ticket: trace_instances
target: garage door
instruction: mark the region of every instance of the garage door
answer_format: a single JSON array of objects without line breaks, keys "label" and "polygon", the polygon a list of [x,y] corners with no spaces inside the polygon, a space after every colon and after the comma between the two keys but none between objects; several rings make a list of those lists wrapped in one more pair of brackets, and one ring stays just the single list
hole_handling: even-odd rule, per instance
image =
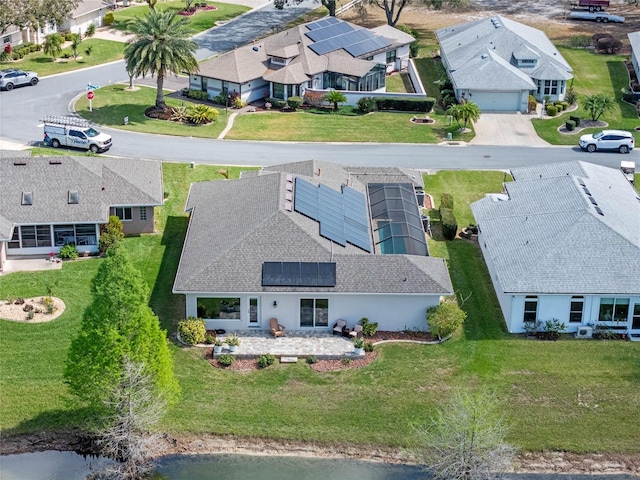
[{"label": "garage door", "polygon": [[480,110],[485,112],[492,111],[520,111],[520,100],[521,96],[520,92],[491,92],[473,91],[472,94],[471,101],[475,103],[479,106]]}]

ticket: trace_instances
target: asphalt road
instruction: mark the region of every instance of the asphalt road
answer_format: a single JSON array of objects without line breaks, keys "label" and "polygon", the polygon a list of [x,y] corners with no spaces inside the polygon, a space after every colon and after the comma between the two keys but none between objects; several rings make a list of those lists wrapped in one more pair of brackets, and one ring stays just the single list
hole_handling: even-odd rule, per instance
[{"label": "asphalt road", "polygon": [[[109,129],[103,129],[114,137],[114,143],[109,155],[177,162],[189,162],[230,165],[269,165],[313,158],[327,161],[360,166],[395,166],[425,169],[505,169],[529,164],[576,160],[583,160],[618,168],[621,156],[614,153],[585,154],[576,147],[520,147],[400,144],[341,144],[249,142],[149,135]],[[101,86],[128,80],[123,61],[77,71],[43,78],[38,86],[18,88],[10,92],[0,92],[0,138],[24,144],[33,144],[42,140],[43,134],[40,119],[47,115],[68,115],[74,98],[85,94],[87,83]],[[315,6],[311,1],[297,7],[291,7],[281,11],[274,10],[271,5],[251,12],[222,26],[199,35],[194,39],[199,43],[198,58],[204,58],[250,42],[254,37],[270,34],[274,26],[281,25]]]}]

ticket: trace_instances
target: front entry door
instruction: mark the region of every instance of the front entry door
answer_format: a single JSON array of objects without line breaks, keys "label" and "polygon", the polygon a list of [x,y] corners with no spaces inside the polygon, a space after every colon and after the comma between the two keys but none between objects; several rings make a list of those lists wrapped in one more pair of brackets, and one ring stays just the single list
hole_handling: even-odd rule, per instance
[{"label": "front entry door", "polygon": [[253,298],[249,298],[249,327],[260,327],[260,315],[259,302],[259,298],[255,297],[251,297]]}]

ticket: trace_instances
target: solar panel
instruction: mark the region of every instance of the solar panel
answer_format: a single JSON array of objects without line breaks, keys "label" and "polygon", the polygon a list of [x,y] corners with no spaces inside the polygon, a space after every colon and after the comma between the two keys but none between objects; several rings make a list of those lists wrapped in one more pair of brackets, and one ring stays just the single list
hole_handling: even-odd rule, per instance
[{"label": "solar panel", "polygon": [[350,24],[346,23],[338,23],[329,26],[317,29],[311,31],[306,33],[306,36],[315,42],[318,42],[342,34],[355,30]]},{"label": "solar panel", "polygon": [[332,262],[264,262],[262,270],[262,286],[285,286],[308,287],[334,287],[336,284],[336,264]]},{"label": "solar panel", "polygon": [[344,224],[344,206],[341,193],[322,184],[319,187],[319,203],[320,209],[319,213],[320,229],[320,235],[325,237],[341,245],[346,246],[346,238]]},{"label": "solar panel", "polygon": [[315,220],[318,220],[318,194],[319,196],[318,188],[314,185],[306,181],[296,177],[294,197],[294,210]]}]

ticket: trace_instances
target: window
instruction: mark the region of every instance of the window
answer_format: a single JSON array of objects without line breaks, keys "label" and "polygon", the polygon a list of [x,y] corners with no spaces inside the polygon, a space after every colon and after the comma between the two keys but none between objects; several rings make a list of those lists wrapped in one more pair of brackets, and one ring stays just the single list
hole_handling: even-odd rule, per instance
[{"label": "window", "polygon": [[139,208],[140,218],[141,221],[146,221],[147,219],[147,215],[146,206],[145,208],[144,206]]},{"label": "window", "polygon": [[284,85],[279,83],[273,83],[273,97],[276,98],[280,99],[284,99]]},{"label": "window", "polygon": [[68,191],[68,203],[71,204],[78,204],[79,202],[79,192],[76,190],[72,190]]},{"label": "window", "polygon": [[632,326],[631,328],[635,330],[640,329],[640,303],[636,303],[634,306],[633,310],[632,321]]},{"label": "window", "polygon": [[630,299],[628,298],[602,298],[600,301],[600,308],[598,321],[603,322],[626,322],[628,319]]},{"label": "window", "polygon": [[11,240],[8,243],[8,248],[20,248],[19,228],[15,226]]},{"label": "window", "polygon": [[558,82],[557,80],[553,80],[552,83],[551,94],[553,95],[557,95],[558,93]]},{"label": "window", "polygon": [[300,327],[324,327],[328,326],[328,299],[300,299]]},{"label": "window", "polygon": [[42,247],[46,246],[49,247],[52,245],[51,238],[51,230],[50,225],[39,225],[35,227],[36,229],[36,241],[38,247]]},{"label": "window", "polygon": [[36,231],[35,226],[20,226],[21,232],[22,247],[24,248],[37,247],[36,236]]},{"label": "window", "polygon": [[131,221],[132,219],[132,211],[131,207],[115,207],[114,210],[116,216],[122,221]]},{"label": "window", "polygon": [[223,319],[240,320],[240,298],[209,298],[199,297],[197,300],[197,314],[198,318],[209,319]]},{"label": "window", "polygon": [[398,51],[394,50],[386,53],[386,63],[389,64],[394,63],[396,60],[397,56],[397,52]]},{"label": "window", "polygon": [[7,36],[3,37],[3,44],[5,44],[10,43],[11,39],[11,37],[10,36]]},{"label": "window", "polygon": [[32,205],[33,203],[33,196],[32,192],[22,192],[22,199],[21,204],[24,205]]},{"label": "window", "polygon": [[95,224],[81,224],[75,226],[76,237],[76,241],[77,245],[96,245],[97,243],[96,227]]},{"label": "window", "polygon": [[584,298],[581,296],[574,296],[571,300],[570,306],[569,323],[581,323],[583,316]]},{"label": "window", "polygon": [[551,85],[551,81],[549,80],[545,80],[544,83],[544,95],[550,95]]},{"label": "window", "polygon": [[537,317],[538,298],[534,296],[528,296],[525,298],[524,311],[524,316],[523,318],[524,322],[531,322],[536,323],[538,315]]}]

